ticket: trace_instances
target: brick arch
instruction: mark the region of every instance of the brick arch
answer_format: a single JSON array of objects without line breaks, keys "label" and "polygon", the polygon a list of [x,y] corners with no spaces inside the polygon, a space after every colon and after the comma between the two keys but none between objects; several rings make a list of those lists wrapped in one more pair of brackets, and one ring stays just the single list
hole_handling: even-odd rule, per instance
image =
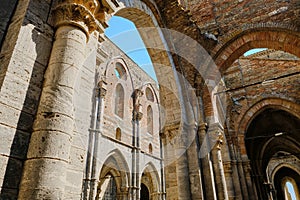
[{"label": "brick arch", "polygon": [[263,99],[258,102],[249,108],[243,115],[239,123],[237,134],[245,135],[244,134],[248,127],[251,122],[256,116],[267,108],[273,107],[274,108],[278,108],[287,112],[295,116],[300,119],[300,106],[297,104],[291,101],[283,99],[277,98],[266,98],[268,99]]},{"label": "brick arch", "polygon": [[282,50],[300,57],[300,33],[296,30],[285,28],[278,27],[254,27],[246,28],[242,29],[243,31],[236,33],[231,33],[234,35],[228,38],[227,38],[225,42],[220,42],[215,48],[212,52],[215,63],[221,71],[225,71],[233,62],[245,53],[245,52],[254,48],[267,48],[271,49]]},{"label": "brick arch", "polygon": [[164,109],[166,120],[165,126],[170,126],[168,125],[179,123],[182,117],[181,112],[180,97],[178,85],[179,85],[178,80],[176,77],[174,69],[175,69],[171,56],[168,52],[168,48],[162,33],[160,29],[163,24],[158,11],[155,4],[151,3],[147,1],[129,0],[129,1],[123,0],[119,1],[120,7],[115,11],[114,15],[122,17],[132,21],[136,26],[145,45],[148,51],[150,57],[152,61],[160,87],[160,92],[161,100],[160,104]]}]

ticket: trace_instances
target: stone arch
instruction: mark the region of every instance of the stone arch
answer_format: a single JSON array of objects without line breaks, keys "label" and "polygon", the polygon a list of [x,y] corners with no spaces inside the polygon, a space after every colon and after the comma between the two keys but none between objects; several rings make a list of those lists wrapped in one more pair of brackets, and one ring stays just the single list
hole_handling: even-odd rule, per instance
[{"label": "stone arch", "polygon": [[115,149],[109,153],[105,161],[102,166],[100,173],[99,180],[100,180],[98,186],[96,199],[99,199],[103,194],[104,190],[103,185],[105,185],[106,175],[111,174],[114,178],[116,183],[117,191],[117,197],[124,197],[128,195],[128,188],[130,181],[130,172],[127,161],[120,151],[121,150]]},{"label": "stone arch", "polygon": [[275,176],[273,180],[274,181],[273,186],[274,184],[273,189],[277,192],[274,192],[274,196],[278,197],[275,199],[290,199],[290,198],[286,196],[287,189],[285,184],[288,182],[289,182],[293,185],[295,194],[296,195],[296,199],[299,199],[299,194],[300,178],[300,174],[291,168],[285,167],[281,167],[277,172],[276,170]]},{"label": "stone arch", "polygon": [[[167,52],[168,48],[166,42],[160,29],[163,25],[160,15],[155,3],[148,1],[128,0],[130,1],[121,0],[117,2],[121,5],[115,11],[113,15],[120,16],[132,21],[136,26],[146,47],[153,64],[160,87],[160,96],[164,96],[165,98],[161,100],[161,106],[163,107],[166,114],[166,127],[170,124],[179,123],[181,120],[181,109],[178,91],[179,92],[177,80],[175,73],[175,67],[173,63],[171,55]],[[172,105],[169,103],[172,102]]]},{"label": "stone arch", "polygon": [[294,166],[289,163],[281,162],[283,163],[279,163],[276,167],[275,166],[270,175],[270,179],[273,180],[274,180],[274,179],[276,172],[278,172],[280,169],[284,167],[289,168],[298,173],[299,175],[300,173],[300,167],[298,167],[298,168]]},{"label": "stone arch", "polygon": [[120,64],[123,69],[123,73],[126,73],[126,79],[122,79],[123,82],[129,81],[133,89],[133,82],[131,74],[126,62],[124,58],[120,56],[118,57],[114,57],[110,59],[106,62],[105,69],[103,72],[103,74],[101,74],[99,78],[102,79],[106,80],[105,81],[112,78],[114,76],[116,76],[115,71],[115,70]]},{"label": "stone arch", "polygon": [[279,108],[288,112],[292,114],[298,118],[300,118],[300,106],[297,104],[291,101],[283,99],[277,98],[266,98],[268,99],[263,99],[251,106],[246,112],[241,115],[243,115],[239,123],[238,129],[237,133],[242,135],[245,133],[248,126],[254,117],[266,108],[269,107]]},{"label": "stone arch", "polygon": [[[296,28],[283,26],[279,24],[274,24],[265,24],[249,25],[241,28],[222,37],[217,45],[211,52],[214,62],[213,64],[209,58],[205,65],[208,68],[215,64],[221,73],[222,73],[233,64],[233,62],[245,53],[245,52],[254,48],[268,48],[273,49],[282,50],[297,56],[300,58],[300,36],[299,32]],[[211,116],[217,114],[214,111],[214,104],[210,94],[206,92],[203,95],[204,104],[209,105],[209,109],[205,108],[205,116]]]},{"label": "stone arch", "polygon": [[159,177],[158,172],[153,163],[149,162],[144,168],[142,171],[140,178],[141,181],[140,182],[147,186],[148,190],[149,189],[150,196],[151,198],[149,199],[159,199],[155,197],[158,197],[161,190],[160,187],[160,181]]},{"label": "stone arch", "polygon": [[[127,120],[132,120],[126,116],[131,116],[132,112],[131,105],[134,103],[131,96],[134,90],[134,85],[132,76],[131,72],[128,67],[125,59],[121,56],[117,56],[113,57],[106,61],[105,65],[99,70],[98,75],[98,80],[105,83],[105,88],[106,92],[104,106],[104,112],[110,113],[112,116],[116,116],[120,117],[115,120],[123,120],[124,123]],[[116,109],[117,92],[121,85],[122,86],[124,95],[123,101],[124,106],[123,107],[123,116],[120,112],[119,116],[118,112],[114,112],[118,109]],[[126,78],[118,78],[115,72],[117,65],[121,65],[123,69],[122,68],[122,73],[126,74]]]},{"label": "stone arch", "polygon": [[240,152],[249,158],[251,165],[251,170],[258,193],[259,197],[263,199],[270,195],[269,181],[267,169],[272,161],[278,159],[278,152],[287,152],[288,154],[295,155],[299,160],[299,155],[297,155],[300,150],[299,136],[297,133],[299,129],[299,112],[300,106],[290,101],[277,98],[269,99],[264,99],[258,102],[248,109],[243,115],[242,119],[239,124],[239,128],[237,138],[238,138],[239,148],[246,150]]}]

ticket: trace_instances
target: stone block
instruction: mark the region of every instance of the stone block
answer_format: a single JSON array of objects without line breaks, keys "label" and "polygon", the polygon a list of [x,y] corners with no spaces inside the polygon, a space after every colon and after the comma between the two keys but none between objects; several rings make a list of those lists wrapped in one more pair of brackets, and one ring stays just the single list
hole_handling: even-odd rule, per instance
[{"label": "stone block", "polygon": [[47,157],[53,159],[59,159],[64,161],[67,162],[69,161],[69,153],[70,149],[71,137],[65,133],[59,132],[57,130],[53,131],[36,131],[32,133],[32,138],[30,142],[30,147],[27,158],[40,158]]},{"label": "stone block", "polygon": [[11,156],[15,158],[24,159],[26,158],[28,148],[30,139],[30,133],[28,133],[21,131],[17,130],[14,128],[9,127],[2,125],[0,125],[1,134],[0,151],[1,155]]}]

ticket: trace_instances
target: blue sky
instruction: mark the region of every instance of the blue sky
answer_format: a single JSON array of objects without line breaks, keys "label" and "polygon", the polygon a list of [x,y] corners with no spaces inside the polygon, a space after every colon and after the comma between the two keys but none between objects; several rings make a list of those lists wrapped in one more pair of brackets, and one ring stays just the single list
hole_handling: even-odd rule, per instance
[{"label": "blue sky", "polygon": [[[116,16],[113,16],[109,21],[109,27],[105,31],[105,35],[112,41],[121,49],[134,61],[147,73],[157,82],[157,79],[153,67],[152,63],[144,44],[134,24],[130,21],[124,18]],[[258,49],[253,49],[246,52],[243,56],[247,56],[260,51],[265,50],[265,49],[262,48]]]},{"label": "blue sky", "polygon": [[256,53],[260,51],[266,50],[266,48],[255,48],[257,49],[252,49],[244,53],[244,56],[246,56]]},{"label": "blue sky", "polygon": [[157,79],[153,67],[151,60],[143,42],[134,24],[130,21],[121,17],[113,16],[109,21],[109,27],[105,31],[105,35],[111,40],[121,49],[134,61],[157,82]]}]

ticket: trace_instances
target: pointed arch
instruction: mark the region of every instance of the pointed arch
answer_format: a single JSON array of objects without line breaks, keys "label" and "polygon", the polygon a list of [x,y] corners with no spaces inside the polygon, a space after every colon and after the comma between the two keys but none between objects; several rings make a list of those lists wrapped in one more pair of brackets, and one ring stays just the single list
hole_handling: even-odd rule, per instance
[{"label": "pointed arch", "polygon": [[123,155],[120,150],[116,149],[109,153],[101,169],[100,173],[99,182],[97,190],[97,194],[96,199],[101,199],[103,196],[105,192],[108,179],[112,177],[114,180],[116,186],[116,190],[117,196],[126,196],[128,192],[128,188],[130,181],[130,172],[127,161]]},{"label": "pointed arch", "polygon": [[149,190],[151,196],[152,196],[159,193],[160,191],[160,180],[158,172],[156,168],[152,162],[150,162],[146,164],[141,174],[141,178],[140,176],[141,183],[145,184]]}]

